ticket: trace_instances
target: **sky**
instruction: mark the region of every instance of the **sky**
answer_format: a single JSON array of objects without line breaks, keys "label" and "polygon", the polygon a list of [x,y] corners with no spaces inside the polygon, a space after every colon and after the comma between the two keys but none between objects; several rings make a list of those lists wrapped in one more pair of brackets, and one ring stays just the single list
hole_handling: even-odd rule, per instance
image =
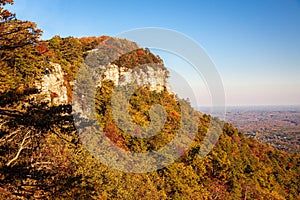
[{"label": "sky", "polygon": [[[42,39],[48,39],[56,35],[77,37],[107,35],[114,36],[131,29],[147,27],[157,27],[171,29],[182,33],[196,41],[206,52],[215,65],[222,79],[226,97],[226,105],[300,105],[300,0],[294,0],[194,0],[181,1],[173,0],[160,1],[156,0],[147,1],[139,0],[118,0],[71,0],[15,0],[15,5],[7,7],[17,14],[18,19],[34,21],[44,32]],[[189,80],[197,99],[196,104],[205,106],[210,104],[209,91],[203,89],[203,80]],[[180,64],[188,67],[188,63],[172,55],[162,54],[161,58],[166,59],[166,65],[177,65],[178,69]],[[188,70],[184,70],[188,78],[193,72]]]}]

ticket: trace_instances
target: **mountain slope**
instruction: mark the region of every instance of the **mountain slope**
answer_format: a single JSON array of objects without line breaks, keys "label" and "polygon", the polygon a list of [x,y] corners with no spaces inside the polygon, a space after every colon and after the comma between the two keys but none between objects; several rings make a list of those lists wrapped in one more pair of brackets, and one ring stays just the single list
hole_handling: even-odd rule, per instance
[{"label": "mountain slope", "polygon": [[[246,137],[231,125],[224,123],[223,133],[212,152],[202,159],[197,155],[204,136],[212,119],[209,115],[198,113],[200,120],[198,132],[193,143],[184,155],[174,163],[160,170],[144,174],[131,174],[112,169],[102,164],[90,154],[82,144],[74,127],[70,105],[51,106],[37,102],[31,102],[25,109],[18,105],[25,103],[27,93],[18,94],[14,104],[2,103],[1,113],[1,162],[0,169],[2,198],[10,197],[15,198],[82,198],[133,199],[137,198],[174,199],[178,198],[189,199],[294,199],[299,196],[299,155],[294,155],[279,151],[269,146],[264,145],[257,141]],[[180,116],[177,99],[166,90],[161,92],[151,91],[146,87],[140,89],[135,92],[130,101],[130,113],[135,122],[141,125],[149,124],[148,111],[152,104],[161,103],[167,111],[168,120],[162,132],[155,137],[147,140],[129,137],[126,133],[119,129],[112,119],[109,105],[111,94],[113,90],[113,82],[108,81],[99,88],[96,105],[99,119],[107,137],[118,146],[131,151],[142,152],[158,149],[170,141],[178,128]],[[23,144],[24,149],[19,151]]]},{"label": "mountain slope", "polygon": [[[83,63],[98,71],[105,70],[110,64],[131,69],[138,65],[151,64],[163,65],[162,60],[147,50],[138,48],[134,42],[105,36],[78,39],[73,37],[63,38],[56,36],[48,41],[38,40],[39,31],[21,32],[13,35],[6,29],[1,29],[0,42],[5,41],[0,49],[0,64],[1,68],[0,79],[0,199],[298,199],[300,190],[300,155],[279,151],[256,140],[247,137],[230,124],[221,121],[208,115],[193,110],[187,102],[178,98],[163,86],[164,90],[151,90],[148,84],[135,90],[129,101],[129,115],[135,123],[143,127],[150,123],[150,107],[155,104],[161,104],[165,110],[166,121],[159,134],[147,139],[131,136],[118,126],[112,115],[111,98],[116,84],[107,78],[97,89],[95,104],[97,115],[97,121],[103,129],[106,137],[119,148],[138,153],[160,149],[174,138],[184,112],[188,112],[199,118],[197,133],[191,145],[184,151],[179,145],[177,151],[181,151],[182,155],[170,165],[152,172],[136,174],[123,172],[104,165],[87,150],[76,128],[70,103],[56,105],[51,102],[43,102],[34,97],[41,92],[36,84],[49,74],[44,69],[49,69],[50,73],[54,72],[53,64],[61,66],[63,76],[62,87],[66,88],[69,101],[73,96],[72,91],[75,78]],[[198,154],[210,124],[223,130],[217,143],[209,154],[202,159]],[[2,2],[0,2],[1,26],[14,28],[31,26],[34,30],[36,25],[13,21],[3,13]],[[24,34],[36,39],[27,42],[9,43],[10,39]],[[183,113],[180,109],[181,105],[187,106]],[[109,57],[116,57],[115,62],[111,63]],[[88,123],[83,116],[80,124]],[[143,134],[137,128],[135,134]],[[191,118],[188,122],[195,123]],[[84,58],[90,62],[84,63]]]}]

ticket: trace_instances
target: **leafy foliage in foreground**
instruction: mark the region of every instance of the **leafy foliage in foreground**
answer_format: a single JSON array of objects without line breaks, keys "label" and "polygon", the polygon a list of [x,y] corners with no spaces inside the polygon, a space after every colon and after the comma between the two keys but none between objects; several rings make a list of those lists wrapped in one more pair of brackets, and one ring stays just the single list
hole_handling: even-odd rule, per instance
[{"label": "leafy foliage in foreground", "polygon": [[[0,162],[1,198],[9,197],[18,198],[48,198],[87,199],[91,198],[100,199],[133,199],[137,198],[154,199],[240,199],[244,198],[251,199],[296,199],[299,192],[299,155],[294,155],[279,151],[246,137],[229,124],[225,124],[220,140],[209,155],[203,158],[197,156],[200,146],[212,117],[202,114],[198,132],[192,145],[182,157],[174,163],[160,170],[144,174],[135,174],[118,171],[103,165],[88,152],[79,140],[72,122],[71,106],[62,106],[49,108],[42,105],[29,107],[25,110],[0,110],[1,118]],[[147,143],[126,137],[121,140],[110,139],[118,145],[125,145],[129,150],[142,151],[148,148]],[[115,126],[110,120],[103,120],[107,133],[116,137],[124,137],[123,133],[116,127],[110,129],[106,126]],[[133,109],[140,112],[132,114],[143,123],[144,118],[139,116],[145,109]],[[176,110],[176,105],[168,107],[169,110]],[[18,157],[14,159],[23,145],[23,149]],[[151,95],[147,89],[142,91]],[[141,94],[137,94],[137,99],[142,97]],[[164,141],[157,141],[156,146]],[[164,94],[165,98],[171,98]]]}]

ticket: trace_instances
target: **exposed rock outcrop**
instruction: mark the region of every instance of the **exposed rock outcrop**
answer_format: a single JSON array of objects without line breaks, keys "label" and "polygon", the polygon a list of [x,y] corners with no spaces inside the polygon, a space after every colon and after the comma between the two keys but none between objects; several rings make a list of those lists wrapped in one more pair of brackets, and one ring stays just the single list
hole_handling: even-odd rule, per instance
[{"label": "exposed rock outcrop", "polygon": [[[139,66],[132,69],[125,67],[120,67],[114,64],[110,64],[107,66],[102,66],[98,68],[104,70],[102,74],[102,78],[99,77],[99,86],[101,86],[101,81],[106,80],[112,80],[116,86],[123,86],[130,83],[135,83],[139,86],[149,86],[150,90],[160,92],[166,88],[169,92],[173,92],[172,91],[168,83],[168,77],[169,73],[167,69],[161,64],[151,64]],[[34,99],[38,102],[45,102],[49,104],[49,106],[53,106],[70,104],[71,100],[70,96],[71,90],[68,91],[68,85],[71,85],[64,79],[64,72],[59,64],[55,63],[50,63],[53,69],[45,69],[43,77],[38,81],[36,83],[36,88],[40,91],[38,94],[34,95]]]},{"label": "exposed rock outcrop", "polygon": [[116,65],[108,65],[105,70],[103,74],[104,76],[103,80],[111,80],[113,81],[115,85],[119,85],[121,86],[125,85],[129,83],[135,83],[140,86],[146,86],[146,85],[150,86],[150,90],[159,92],[165,89],[163,88],[165,88],[170,92],[172,91],[171,90],[167,80],[168,80],[168,75],[169,73],[166,68],[162,65],[154,64],[156,65],[150,64],[149,65],[145,65],[138,67],[132,69],[124,67],[120,67]]},{"label": "exposed rock outcrop", "polygon": [[44,71],[44,75],[40,81],[36,83],[37,90],[38,88],[40,92],[40,93],[35,96],[35,99],[39,102],[46,102],[50,104],[51,106],[56,105],[62,105],[70,103],[70,101],[68,97],[67,83],[64,78],[64,73],[60,65],[55,63],[50,63],[53,68],[51,69],[47,69],[47,67]]},{"label": "exposed rock outcrop", "polygon": [[106,66],[98,66],[96,69],[100,71],[95,73],[93,70],[89,71],[84,68],[80,71],[74,86],[73,103],[72,107],[81,117],[86,118],[90,115],[91,109],[90,107],[94,97],[90,95],[92,92],[88,89],[92,89],[96,90],[96,88],[89,87],[89,83],[94,84],[93,80],[97,80],[97,84],[91,87],[101,87],[103,82],[104,81],[109,80],[113,82],[115,86],[124,86],[128,85],[135,84],[139,87],[148,87],[150,91],[161,92],[166,89],[169,93],[173,93],[169,85],[168,81],[169,71],[161,64],[155,64],[146,64],[132,68],[126,67],[120,67],[114,64],[109,64]]}]

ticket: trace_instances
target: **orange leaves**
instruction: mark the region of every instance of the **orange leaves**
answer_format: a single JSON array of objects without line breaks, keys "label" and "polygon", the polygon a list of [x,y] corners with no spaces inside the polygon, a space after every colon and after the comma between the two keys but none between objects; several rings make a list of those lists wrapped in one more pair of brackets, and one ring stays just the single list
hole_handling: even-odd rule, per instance
[{"label": "orange leaves", "polygon": [[98,37],[92,36],[94,37],[83,37],[78,39],[83,46],[83,51],[87,51],[91,50],[95,48],[101,43],[103,42],[109,38],[109,36],[102,36]]},{"label": "orange leaves", "polygon": [[181,117],[180,116],[177,112],[171,111],[170,113],[173,118],[175,118],[175,120],[177,120]]},{"label": "orange leaves", "polygon": [[144,54],[143,50],[138,50],[137,53],[140,57],[141,56]]},{"label": "orange leaves", "polygon": [[115,64],[120,67],[135,68],[133,67],[140,66],[146,64],[161,64],[161,60],[159,60],[156,56],[149,52],[147,54],[147,51],[141,48],[140,48],[129,52],[122,55],[116,60],[111,64]]},{"label": "orange leaves", "polygon": [[23,94],[26,89],[24,86],[25,85],[22,85],[16,89],[16,94],[21,95]]},{"label": "orange leaves", "polygon": [[0,0],[0,4],[4,5],[8,3],[9,4],[13,4],[14,2],[14,0]]},{"label": "orange leaves", "polygon": [[12,0],[0,0],[0,19],[1,23],[3,21],[9,21],[9,20],[14,18],[15,16],[16,15],[7,10],[1,7],[7,4],[13,4],[14,1]]},{"label": "orange leaves", "polygon": [[40,55],[41,55],[48,52],[49,50],[48,51],[47,45],[43,44],[38,44],[40,45],[36,45],[38,46],[36,47]]},{"label": "orange leaves", "polygon": [[58,97],[58,94],[54,92],[51,92],[50,94],[51,98],[55,98]]},{"label": "orange leaves", "polygon": [[128,148],[129,147],[125,146],[125,140],[121,138],[118,134],[119,131],[118,130],[115,124],[111,123],[107,123],[104,129],[104,133],[107,138],[112,142],[114,143],[119,147],[125,150],[128,150]]}]

